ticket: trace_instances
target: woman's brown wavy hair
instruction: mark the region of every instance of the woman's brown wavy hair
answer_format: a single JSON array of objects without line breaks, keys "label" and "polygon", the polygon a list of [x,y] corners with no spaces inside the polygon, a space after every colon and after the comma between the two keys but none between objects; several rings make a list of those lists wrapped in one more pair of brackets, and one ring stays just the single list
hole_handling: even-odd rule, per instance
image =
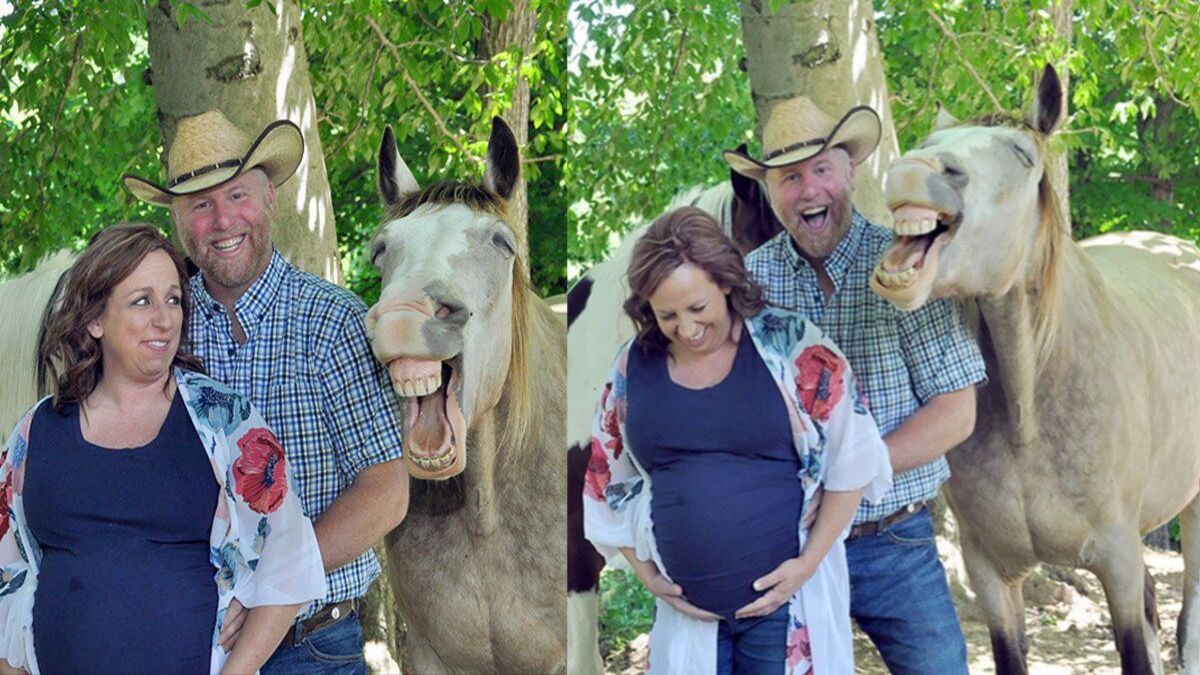
[{"label": "woman's brown wavy hair", "polygon": [[53,387],[53,407],[61,413],[68,402],[82,402],[92,393],[103,375],[103,364],[100,342],[87,331],[88,324],[99,319],[114,288],[132,273],[149,253],[160,249],[169,256],[180,277],[182,318],[179,345],[171,365],[188,370],[204,372],[199,358],[190,353],[188,334],[191,302],[184,263],[168,239],[152,226],[144,223],[122,223],[104,229],[95,235],[67,273],[66,283],[57,305],[50,313],[40,351],[41,362],[50,374]]},{"label": "woman's brown wavy hair", "polygon": [[708,213],[693,207],[684,207],[666,213],[655,220],[635,245],[627,275],[631,293],[624,304],[624,311],[633,321],[636,331],[635,343],[649,354],[666,352],[670,341],[660,330],[648,299],[663,281],[680,266],[689,262],[704,270],[717,286],[731,288],[726,301],[731,313],[742,318],[754,317],[766,304],[762,288],[752,281],[741,256],[730,239]]}]

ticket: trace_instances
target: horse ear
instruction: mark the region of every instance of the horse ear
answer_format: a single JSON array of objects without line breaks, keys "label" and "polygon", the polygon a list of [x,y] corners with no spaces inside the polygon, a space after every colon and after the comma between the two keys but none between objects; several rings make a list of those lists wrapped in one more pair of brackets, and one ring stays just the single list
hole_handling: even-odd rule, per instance
[{"label": "horse ear", "polygon": [[937,112],[934,127],[934,131],[945,129],[959,124],[959,120],[946,110],[946,108],[938,101],[937,108]]},{"label": "horse ear", "polygon": [[412,173],[398,153],[397,144],[393,130],[389,125],[385,129],[379,152],[378,163],[378,182],[381,199],[385,205],[392,205],[399,201],[402,196],[410,193],[419,191],[419,186]]},{"label": "horse ear", "polygon": [[1063,114],[1063,90],[1061,81],[1052,65],[1046,64],[1039,83],[1035,102],[1031,115],[1030,124],[1046,136],[1055,130],[1062,120]]},{"label": "horse ear", "polygon": [[502,198],[507,200],[513,193],[520,175],[520,163],[517,143],[514,135],[502,118],[495,116],[492,121],[492,127],[487,150],[487,159],[483,184]]},{"label": "horse ear", "polygon": [[[730,168],[730,178],[734,195],[743,203],[756,203],[758,198],[757,191],[759,188],[758,182],[753,179],[745,176]],[[737,153],[745,154],[748,147],[746,143],[742,143],[736,149]]]}]

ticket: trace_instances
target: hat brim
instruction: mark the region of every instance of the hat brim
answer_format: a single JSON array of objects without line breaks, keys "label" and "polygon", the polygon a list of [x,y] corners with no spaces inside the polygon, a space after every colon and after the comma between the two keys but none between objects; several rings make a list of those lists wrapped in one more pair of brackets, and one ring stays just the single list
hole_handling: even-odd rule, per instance
[{"label": "hat brim", "polygon": [[160,206],[169,206],[174,198],[204,191],[229,181],[254,168],[261,168],[275,187],[283,184],[295,173],[303,156],[304,150],[303,138],[299,126],[288,120],[279,120],[267,126],[253,144],[237,166],[214,169],[183,181],[171,188],[167,188],[147,179],[130,174],[122,175],[122,182],[133,195],[144,202]]},{"label": "hat brim", "polygon": [[836,125],[824,144],[807,146],[781,155],[765,162],[757,160],[746,153],[733,150],[723,150],[723,157],[732,169],[743,175],[756,180],[763,180],[768,169],[787,166],[808,160],[833,147],[843,147],[854,164],[860,163],[872,154],[878,145],[882,132],[882,125],[878,114],[869,106],[859,106],[849,110]]}]

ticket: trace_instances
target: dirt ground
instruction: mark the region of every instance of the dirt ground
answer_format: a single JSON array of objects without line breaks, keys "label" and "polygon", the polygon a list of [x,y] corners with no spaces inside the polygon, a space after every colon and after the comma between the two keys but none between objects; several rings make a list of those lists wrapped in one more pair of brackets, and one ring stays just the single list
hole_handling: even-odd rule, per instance
[{"label": "dirt ground", "polygon": [[[1026,586],[1026,622],[1030,646],[1029,661],[1030,672],[1035,675],[1062,675],[1080,673],[1118,675],[1120,670],[1102,590],[1097,578],[1085,572],[1050,570]],[[1146,550],[1145,560],[1155,580],[1161,628],[1159,635],[1166,672],[1177,670],[1175,630],[1182,603],[1183,560],[1179,554]],[[955,598],[967,643],[970,673],[994,674],[987,628],[970,592],[958,585]],[[623,653],[610,655],[608,672],[623,675],[642,673],[648,637],[640,636]],[[882,675],[888,672],[868,639],[856,630],[855,639],[856,671],[870,675]],[[952,585],[962,578],[962,571],[952,549],[941,547]]]}]

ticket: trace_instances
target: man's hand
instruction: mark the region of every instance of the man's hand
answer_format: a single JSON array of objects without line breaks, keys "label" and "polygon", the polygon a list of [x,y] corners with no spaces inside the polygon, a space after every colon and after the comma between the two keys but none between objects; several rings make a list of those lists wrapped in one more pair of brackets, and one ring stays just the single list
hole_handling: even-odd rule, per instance
[{"label": "man's hand", "polygon": [[788,559],[771,572],[755,581],[752,587],[757,591],[766,591],[762,596],[741,608],[735,614],[735,618],[766,616],[775,611],[792,597],[797,590],[812,576],[816,569],[816,565],[811,563],[802,555],[800,557]]},{"label": "man's hand", "polygon": [[237,641],[238,636],[245,621],[247,613],[243,605],[235,597],[228,607],[218,640],[218,644],[228,653],[232,651]]}]

